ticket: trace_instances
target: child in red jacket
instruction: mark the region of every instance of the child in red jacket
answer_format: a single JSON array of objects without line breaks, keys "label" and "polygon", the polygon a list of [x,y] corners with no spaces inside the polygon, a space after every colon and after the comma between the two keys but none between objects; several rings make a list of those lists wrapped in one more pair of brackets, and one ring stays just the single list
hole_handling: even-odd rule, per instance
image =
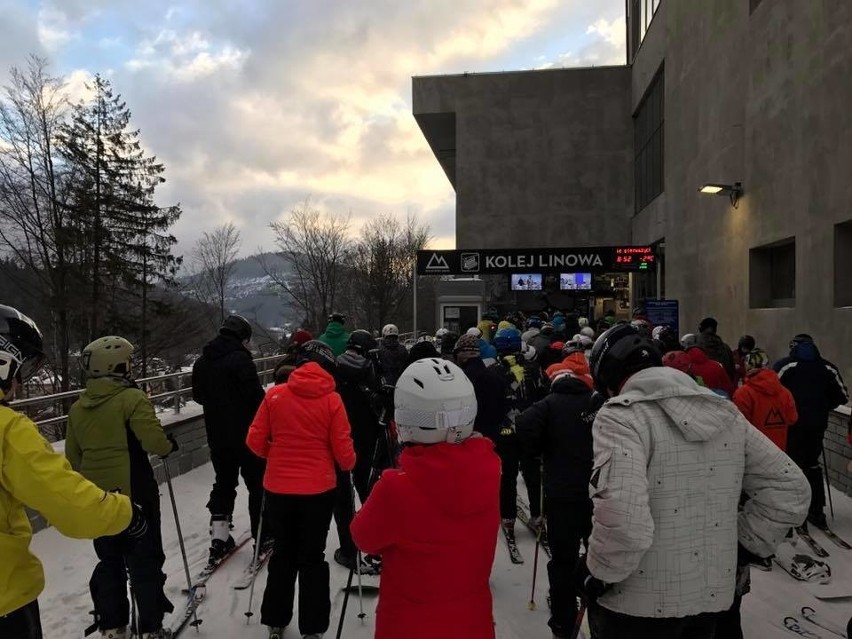
[{"label": "child in red jacket", "polygon": [[765,352],[760,349],[754,349],[745,358],[745,367],[746,373],[743,384],[735,393],[733,399],[740,412],[759,430],[778,446],[782,451],[786,451],[788,428],[798,420],[798,416],[795,401],[790,391],[782,385],[776,372],[765,367],[768,363],[768,358]]},{"label": "child in red jacket", "polygon": [[324,557],[327,536],[335,503],[336,483],[335,461],[343,471],[352,471],[356,459],[347,415],[331,373],[336,363],[331,347],[313,340],[302,345],[297,356],[297,367],[289,376],[287,382],[269,389],[248,432],[246,443],[253,452],[267,461],[263,484],[266,491],[266,519],[272,527],[275,543],[261,610],[261,622],[269,627],[269,639],[281,639],[285,628],[292,620],[296,578],[299,578],[299,629],[303,636],[320,636],[328,629],[330,612],[329,567]]},{"label": "child in red jacket", "polygon": [[413,363],[400,375],[395,392],[395,417],[399,438],[404,447],[398,470],[385,470],[350,527],[354,541],[363,552],[382,555],[381,591],[377,610],[376,639],[434,639],[438,637],[464,637],[468,639],[494,639],[492,600],[489,583],[500,522],[500,461],[490,440],[472,433],[477,407],[473,386],[459,367],[441,359],[425,359]]}]

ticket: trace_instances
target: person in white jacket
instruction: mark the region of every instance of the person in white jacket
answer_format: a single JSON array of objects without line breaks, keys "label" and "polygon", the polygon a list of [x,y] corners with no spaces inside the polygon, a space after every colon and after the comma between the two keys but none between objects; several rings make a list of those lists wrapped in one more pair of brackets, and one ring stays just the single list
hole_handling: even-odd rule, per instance
[{"label": "person in white jacket", "polygon": [[[700,386],[685,373],[661,366],[661,356],[653,344],[629,325],[618,325],[603,333],[592,350],[591,367],[597,390],[610,397],[598,413],[593,428],[594,464],[589,490],[594,504],[593,528],[586,557],[576,566],[575,583],[589,603],[589,621],[593,639],[661,637],[699,639],[714,637],[717,616],[732,606],[738,558],[770,557],[789,530],[805,521],[811,492],[805,476],[789,458],[745,420],[733,403]],[[738,512],[741,493],[749,498]]]}]

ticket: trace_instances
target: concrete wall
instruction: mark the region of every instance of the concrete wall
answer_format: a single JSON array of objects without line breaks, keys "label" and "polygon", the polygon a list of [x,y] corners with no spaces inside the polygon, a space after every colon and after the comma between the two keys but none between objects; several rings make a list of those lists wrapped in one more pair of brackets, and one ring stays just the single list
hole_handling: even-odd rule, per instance
[{"label": "concrete wall", "polygon": [[[421,120],[425,114],[455,113],[456,247],[482,248],[604,245],[624,243],[629,239],[629,218],[632,213],[633,191],[632,165],[633,151],[630,105],[630,70],[626,67],[567,69],[524,72],[413,78],[414,115]],[[430,137],[443,137],[435,131]]]},{"label": "concrete wall", "polygon": [[[182,418],[177,416],[171,417],[168,424],[164,424],[164,428],[168,434],[174,434],[179,444],[180,450],[168,457],[169,467],[173,477],[187,472],[209,461],[209,453],[203,416],[197,413],[188,415]],[[165,473],[162,466],[164,461],[152,456],[151,460],[157,482],[161,484],[165,483]],[[34,511],[29,511],[30,521],[34,532],[43,529],[47,525],[41,514]],[[166,491],[165,487],[161,485],[161,490]]]},{"label": "concrete wall", "polygon": [[[717,316],[722,336],[734,344],[742,333],[752,333],[773,358],[784,355],[789,338],[798,331],[813,334],[825,356],[839,364],[846,380],[852,379],[852,308],[834,308],[834,224],[852,219],[852,180],[848,179],[852,158],[852,67],[852,2],[781,0],[762,3],[750,17],[748,3],[740,0],[715,0],[711,11],[704,3],[669,0],[655,19],[648,36],[656,39],[642,44],[634,69],[633,102],[645,91],[663,39],[665,66],[665,212],[643,212],[633,220],[633,241],[649,241],[660,231],[653,226],[663,215],[667,248],[667,295],[681,300],[681,326],[693,330],[703,315]],[[749,309],[749,249],[795,235],[797,254],[796,300],[793,308]],[[743,181],[746,194],[736,210],[722,197],[701,196],[696,190],[702,183]],[[657,33],[665,26],[664,38]]]},{"label": "concrete wall", "polygon": [[824,444],[828,466],[828,476],[830,485],[852,497],[852,470],[849,465],[852,461],[852,449],[847,440],[849,413],[849,409],[842,409],[833,413],[829,422],[829,426],[824,440]]}]

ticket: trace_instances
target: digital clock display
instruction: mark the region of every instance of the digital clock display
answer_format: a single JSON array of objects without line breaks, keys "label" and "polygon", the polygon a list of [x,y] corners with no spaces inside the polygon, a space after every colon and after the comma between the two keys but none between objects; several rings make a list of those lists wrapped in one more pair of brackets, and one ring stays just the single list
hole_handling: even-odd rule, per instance
[{"label": "digital clock display", "polygon": [[652,270],[656,263],[656,257],[652,247],[616,247],[614,250],[614,259],[613,268],[617,270],[640,271]]}]

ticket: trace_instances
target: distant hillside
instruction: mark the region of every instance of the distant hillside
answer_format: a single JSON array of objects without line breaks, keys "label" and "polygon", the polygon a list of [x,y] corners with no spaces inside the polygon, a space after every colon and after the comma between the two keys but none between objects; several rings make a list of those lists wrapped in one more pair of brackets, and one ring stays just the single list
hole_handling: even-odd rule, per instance
[{"label": "distant hillside", "polygon": [[[234,271],[226,292],[226,306],[229,311],[243,315],[267,328],[284,327],[288,324],[298,324],[301,318],[297,310],[265,272],[258,260],[253,257],[236,260]],[[272,270],[287,273],[287,262],[275,253],[263,254],[267,264]],[[192,291],[194,276],[183,276],[180,281],[188,292]]]}]

